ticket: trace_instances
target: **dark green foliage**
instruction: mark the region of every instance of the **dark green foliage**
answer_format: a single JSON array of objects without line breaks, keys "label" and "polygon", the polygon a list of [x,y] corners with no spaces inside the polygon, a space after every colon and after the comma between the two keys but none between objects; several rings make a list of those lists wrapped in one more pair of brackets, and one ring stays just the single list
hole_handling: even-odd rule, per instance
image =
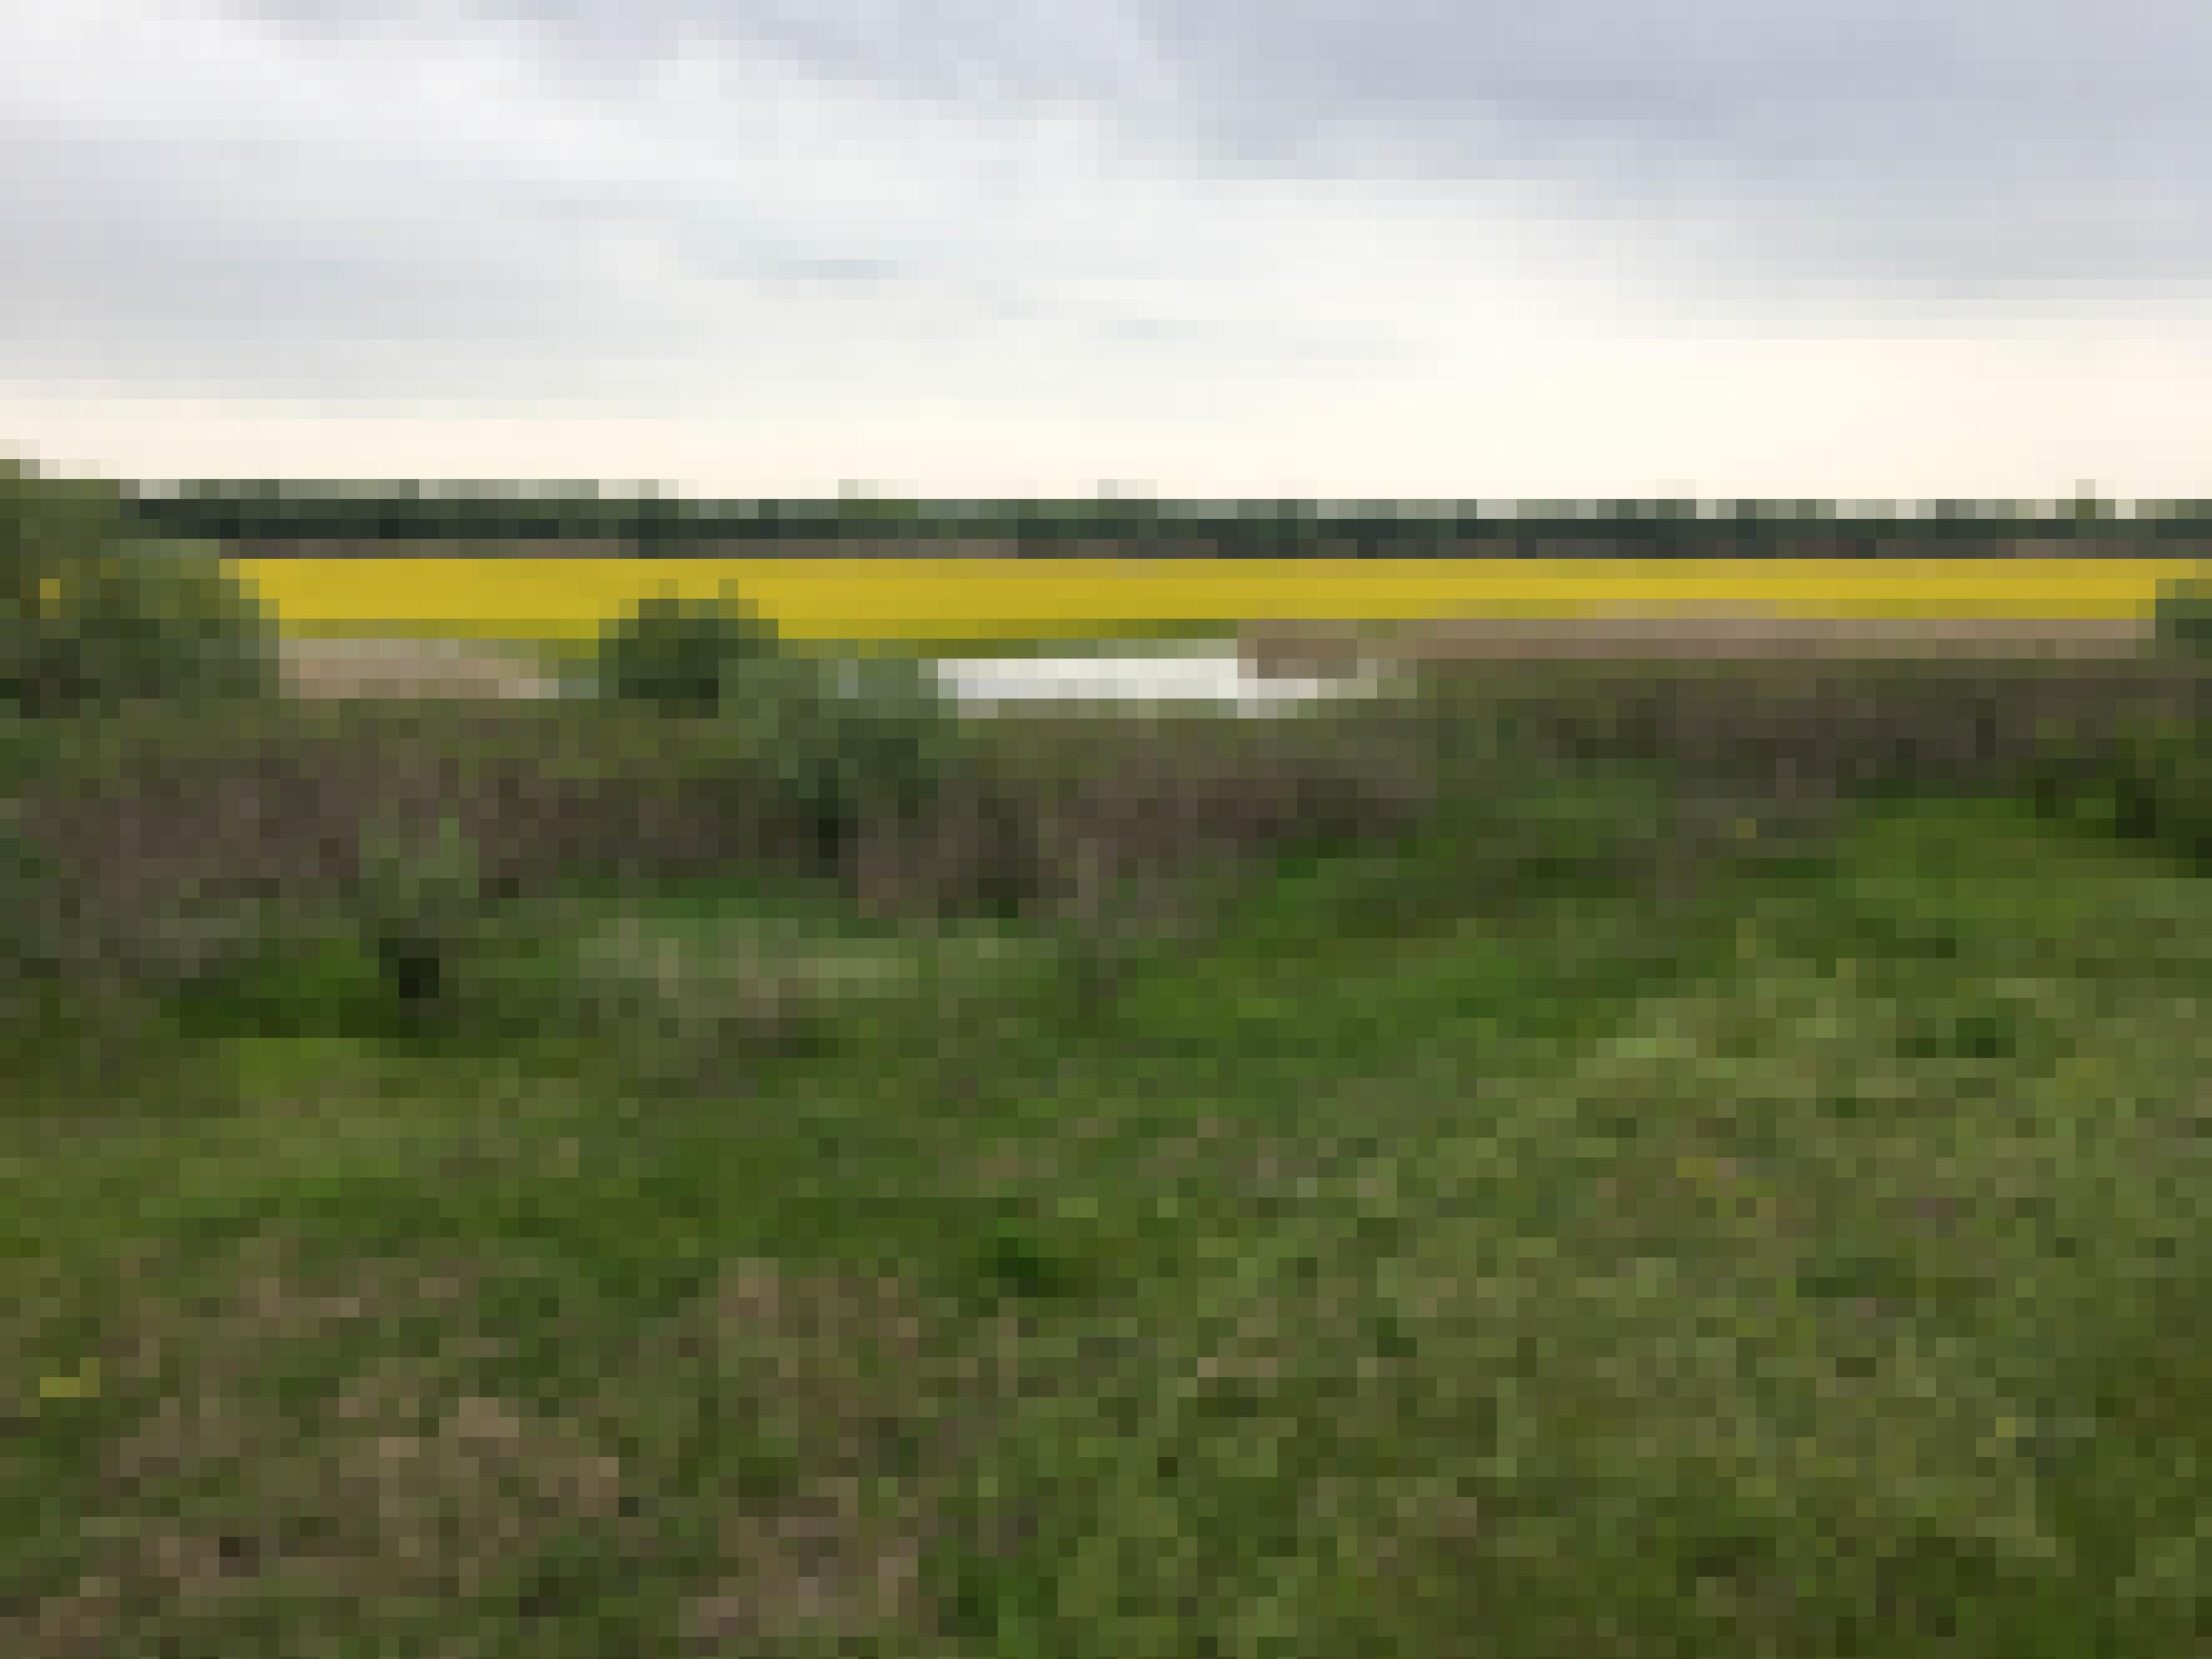
[{"label": "dark green foliage", "polygon": [[239,956],[210,963],[184,979],[166,998],[172,1027],[189,1036],[221,1040],[243,1034],[279,1039],[351,1032],[380,1034],[390,1028],[394,1010],[392,988],[360,941],[333,930],[323,939],[295,941],[275,930]]},{"label": "dark green foliage", "polygon": [[737,745],[773,765],[778,796],[794,817],[810,823],[823,862],[838,867],[863,828],[884,818],[906,823],[938,800],[964,747],[956,708],[924,663],[886,656],[833,661],[784,651],[772,623],[726,594],[714,601],[652,599],[608,631],[599,651],[599,681],[602,697],[613,703],[641,704],[681,716],[714,716],[726,723]]},{"label": "dark green foliage", "polygon": [[127,538],[131,528],[119,490],[102,482],[47,477],[24,462],[0,460],[0,594],[11,612],[19,613],[36,605],[40,583],[74,559],[116,544]]},{"label": "dark green foliage", "polygon": [[2154,608],[2155,633],[2161,644],[2192,653],[2203,653],[2212,642],[2212,582],[2195,579],[2171,584],[2160,595]]},{"label": "dark green foliage", "polygon": [[2212,859],[2212,744],[2200,723],[2154,728],[2140,738],[2133,755],[2135,786],[2125,798],[2125,810],[2132,820],[2123,823],[2123,833],[2138,834],[2193,860]]},{"label": "dark green foliage", "polygon": [[363,836],[357,913],[364,942],[388,990],[403,1012],[425,1012],[445,1003],[453,992],[453,972],[461,953],[479,936],[489,906],[477,848],[450,815],[441,819],[434,836],[416,831],[372,831]]},{"label": "dark green foliage", "polygon": [[835,660],[794,655],[759,665],[717,714],[735,744],[772,777],[771,790],[791,823],[801,826],[817,870],[849,874],[854,848],[867,837],[927,832],[933,821],[973,815],[992,793],[985,768],[953,700],[937,685],[927,665],[887,657]]},{"label": "dark green foliage", "polygon": [[24,1012],[40,986],[64,965],[69,943],[71,889],[47,839],[37,833],[30,821],[29,801],[47,781],[57,750],[51,732],[0,706],[0,1018]]},{"label": "dark green foliage", "polygon": [[2122,519],[2102,502],[1997,509],[1984,503],[1946,502],[1938,513],[1811,501],[1656,500],[1519,504],[1505,514],[1473,503],[1334,503],[1297,499],[1224,503],[1126,495],[951,501],[853,494],[835,498],[722,500],[611,494],[595,486],[472,487],[427,492],[416,483],[365,491],[357,482],[270,484],[225,481],[136,495],[130,510],[144,532],[167,538],[224,538],[358,556],[438,543],[482,546],[489,557],[547,539],[650,557],[830,552],[913,556],[988,540],[1000,551],[1043,556],[1496,556],[1957,557],[2002,556],[2019,543],[2059,544],[2084,556],[2117,551],[2158,557],[2166,547],[2202,539],[2205,505],[2172,502]]},{"label": "dark green foliage", "polygon": [[856,812],[888,811],[903,817],[923,810],[938,798],[963,750],[957,707],[924,665],[887,658],[863,659],[841,665],[836,695],[820,732],[828,740],[822,759],[830,767],[848,809]]},{"label": "dark green foliage", "polygon": [[977,1284],[988,1304],[1010,1300],[1048,1300],[1075,1296],[1090,1286],[1097,1275],[1092,1266],[1035,1228],[1012,1217],[1000,1218],[987,1230],[976,1252],[974,1269]]},{"label": "dark green foliage", "polygon": [[2212,751],[2201,718],[2185,710],[2161,717],[2135,720],[2095,745],[2057,744],[2035,767],[2029,793],[2039,811],[2090,832],[2156,848],[2193,860],[2212,857]]},{"label": "dark green foliage", "polygon": [[775,624],[726,593],[714,600],[689,600],[672,595],[648,599],[605,630],[598,656],[599,683],[603,696],[617,701],[642,702],[678,712],[699,714],[712,712],[757,681],[757,667],[781,655]]},{"label": "dark green foliage", "polygon": [[270,696],[277,685],[277,638],[272,621],[211,551],[176,544],[157,547],[137,543],[119,490],[95,481],[48,478],[18,463],[0,466],[0,702],[34,716],[69,715],[150,700],[193,703]]},{"label": "dark green foliage", "polygon": [[119,496],[96,484],[46,477],[25,462],[0,461],[0,699],[20,707],[35,671],[45,598],[55,577],[70,563],[114,545],[121,526]]},{"label": "dark green foliage", "polygon": [[28,712],[41,716],[75,714],[151,702],[203,704],[269,697],[278,690],[278,640],[274,621],[252,596],[214,559],[138,551],[106,553],[76,562],[63,573],[42,615],[24,699]]},{"label": "dark green foliage", "polygon": [[13,823],[0,823],[0,1016],[21,1010],[26,995],[52,964],[52,954],[58,942],[53,904],[55,873],[52,859]]}]

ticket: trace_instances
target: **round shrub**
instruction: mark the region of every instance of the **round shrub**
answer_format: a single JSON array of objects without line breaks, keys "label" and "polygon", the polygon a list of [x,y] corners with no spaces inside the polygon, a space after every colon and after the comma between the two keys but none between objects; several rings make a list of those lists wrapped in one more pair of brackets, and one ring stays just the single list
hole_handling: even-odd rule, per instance
[{"label": "round shrub", "polygon": [[2156,601],[2154,614],[2155,635],[2162,644],[2199,654],[2212,646],[2212,582],[2199,579],[2169,584]]},{"label": "round shrub", "polygon": [[931,805],[945,787],[963,755],[963,732],[955,700],[945,692],[927,665],[896,658],[867,658],[844,665],[833,727],[838,763],[854,793],[902,815]]},{"label": "round shrub", "polygon": [[832,865],[842,865],[859,836],[871,826],[911,823],[929,814],[958,783],[961,765],[969,751],[955,704],[939,687],[925,666],[890,659],[867,659],[830,665],[805,664],[812,672],[772,696],[748,702],[744,715],[759,734],[762,750],[775,757],[780,785],[790,806],[813,824],[818,853]]},{"label": "round shrub", "polygon": [[647,599],[604,632],[597,661],[597,682],[602,696],[618,702],[644,703],[676,712],[706,713],[719,708],[761,664],[781,658],[781,643],[775,624],[726,591],[714,600],[688,600],[672,595]]},{"label": "round shrub", "polygon": [[457,957],[476,939],[488,914],[489,899],[477,848],[451,815],[441,818],[434,835],[383,826],[364,827],[356,914],[365,944],[388,988],[403,1005],[422,1008],[442,1001],[451,989],[449,970]]},{"label": "round shrub", "polygon": [[280,688],[278,637],[275,623],[254,595],[226,570],[219,556],[124,550],[70,561],[59,572],[40,611],[18,698],[24,711],[36,716],[61,715],[149,702],[198,703],[270,696]]}]

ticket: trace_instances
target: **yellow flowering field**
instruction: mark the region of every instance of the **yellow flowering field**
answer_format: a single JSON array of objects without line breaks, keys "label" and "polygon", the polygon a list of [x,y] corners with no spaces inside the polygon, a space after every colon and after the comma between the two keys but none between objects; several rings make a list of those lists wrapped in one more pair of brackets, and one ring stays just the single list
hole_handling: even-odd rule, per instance
[{"label": "yellow flowering field", "polygon": [[1786,615],[1862,617],[2118,618],[2146,613],[2165,584],[2212,569],[2201,561],[2102,559],[1929,560],[1030,560],[821,557],[747,560],[495,559],[246,560],[237,567],[295,634],[581,639],[647,596],[709,597],[727,584],[796,640],[1040,639],[1265,619],[1411,621],[1458,616],[1570,617],[1603,611],[1759,607]]}]

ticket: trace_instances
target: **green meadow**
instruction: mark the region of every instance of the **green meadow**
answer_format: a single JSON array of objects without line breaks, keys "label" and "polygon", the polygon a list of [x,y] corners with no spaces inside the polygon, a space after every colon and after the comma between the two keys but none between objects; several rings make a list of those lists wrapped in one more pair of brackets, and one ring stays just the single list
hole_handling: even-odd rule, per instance
[{"label": "green meadow", "polygon": [[[1142,866],[1067,905],[861,903],[853,885],[792,870],[582,871],[519,889],[483,923],[434,1007],[398,1003],[359,934],[301,918],[222,966],[149,988],[34,978],[14,1005],[0,1134],[0,1649],[15,1655],[884,1655],[909,1659],[1261,1656],[2181,1655],[2203,1648],[2212,1407],[2203,999],[2212,988],[2212,903],[2185,848],[2011,792],[1941,787],[1796,794],[1668,759],[1460,744],[1454,723],[1375,708],[1264,723],[1286,752],[1327,726],[1371,759],[1417,729],[1437,787],[1413,812]],[[1127,781],[1156,748],[1261,768],[1209,719],[1000,721],[1001,765]],[[584,712],[539,708],[506,716],[583,753]]]},{"label": "green meadow", "polygon": [[286,690],[276,627],[216,561],[131,553],[112,497],[0,468],[0,1656],[1070,1659],[1466,1655],[1502,1659],[2197,1654],[2205,1648],[2212,1395],[2203,1002],[2212,984],[2212,770],[2202,593],[2163,606],[2161,635],[2130,660],[1442,664],[1291,715],[1019,707],[969,720],[914,660],[842,665],[738,609],[647,600],[556,667],[582,695],[542,700],[300,698]]}]

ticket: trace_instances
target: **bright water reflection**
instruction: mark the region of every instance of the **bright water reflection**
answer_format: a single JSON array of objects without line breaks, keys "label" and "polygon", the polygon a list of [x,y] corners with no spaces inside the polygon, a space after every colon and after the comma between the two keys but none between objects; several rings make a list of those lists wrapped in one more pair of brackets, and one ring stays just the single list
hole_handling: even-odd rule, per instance
[{"label": "bright water reflection", "polygon": [[1200,703],[1235,706],[1241,713],[1265,713],[1372,688],[1367,681],[1262,678],[1250,672],[1233,648],[1208,649],[1024,658],[1000,657],[942,659],[934,665],[940,681],[967,708],[983,713],[1006,703],[1064,702],[1130,704]]}]

